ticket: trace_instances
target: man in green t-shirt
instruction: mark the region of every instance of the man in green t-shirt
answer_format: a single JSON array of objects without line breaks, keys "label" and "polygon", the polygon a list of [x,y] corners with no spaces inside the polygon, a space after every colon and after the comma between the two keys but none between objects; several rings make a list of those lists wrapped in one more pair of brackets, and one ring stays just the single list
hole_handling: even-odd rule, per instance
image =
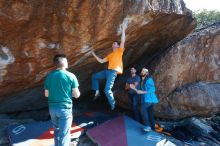
[{"label": "man in green t-shirt", "polygon": [[53,61],[55,66],[56,66],[56,69],[50,72],[47,76],[44,84],[45,92],[45,96],[48,97],[49,110],[54,129],[54,134],[55,146],[69,146],[70,144],[71,136],[70,138],[70,133],[72,121],[72,97],[79,98],[80,94],[78,87],[79,86],[78,81],[75,75],[72,73],[66,70],[68,68],[68,64],[66,56],[63,54],[59,54],[54,57]]}]

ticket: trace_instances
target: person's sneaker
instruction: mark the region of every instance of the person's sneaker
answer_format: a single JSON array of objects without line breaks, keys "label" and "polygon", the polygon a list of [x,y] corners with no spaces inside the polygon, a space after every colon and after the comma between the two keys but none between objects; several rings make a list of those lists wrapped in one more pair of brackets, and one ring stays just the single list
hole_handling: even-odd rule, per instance
[{"label": "person's sneaker", "polygon": [[160,126],[159,124],[155,124],[155,131],[157,132],[161,132],[165,130],[161,127]]},{"label": "person's sneaker", "polygon": [[144,127],[143,130],[146,132],[150,132],[151,131],[151,127],[147,126],[148,127]]},{"label": "person's sneaker", "polygon": [[93,100],[97,100],[100,96],[99,94],[97,95],[95,95],[93,99]]},{"label": "person's sneaker", "polygon": [[115,105],[113,106],[111,106],[111,110],[113,111],[115,109]]},{"label": "person's sneaker", "polygon": [[97,100],[100,96],[100,93],[97,91],[96,90],[93,100]]}]

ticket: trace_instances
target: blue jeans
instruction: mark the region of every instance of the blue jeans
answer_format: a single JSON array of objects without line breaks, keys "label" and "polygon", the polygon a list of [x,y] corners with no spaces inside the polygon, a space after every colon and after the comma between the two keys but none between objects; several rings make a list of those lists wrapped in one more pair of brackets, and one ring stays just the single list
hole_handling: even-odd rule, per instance
[{"label": "blue jeans", "polygon": [[71,136],[70,134],[72,122],[72,109],[66,109],[58,107],[49,107],[49,111],[50,113],[51,119],[54,129],[54,136],[55,146],[69,146],[71,141]]},{"label": "blue jeans", "polygon": [[110,69],[102,71],[101,71],[92,75],[92,89],[95,90],[99,90],[99,81],[100,79],[104,79],[108,80],[106,82],[105,89],[104,89],[109,103],[112,109],[114,109],[115,105],[115,102],[112,90],[111,90],[113,86],[115,79],[117,76],[117,72],[114,70],[108,70]]},{"label": "blue jeans", "polygon": [[131,102],[131,106],[133,113],[133,115],[136,121],[140,122],[140,115],[138,109],[138,95],[135,93],[128,93],[129,98]]},{"label": "blue jeans", "polygon": [[155,121],[153,111],[153,103],[142,103],[141,108],[141,113],[143,122],[145,126],[150,126],[152,130],[155,130]]}]

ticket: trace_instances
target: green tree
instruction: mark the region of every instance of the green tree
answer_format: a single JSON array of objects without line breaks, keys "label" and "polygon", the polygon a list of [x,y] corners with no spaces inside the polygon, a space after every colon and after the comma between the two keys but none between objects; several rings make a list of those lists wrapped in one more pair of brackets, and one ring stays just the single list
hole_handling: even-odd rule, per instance
[{"label": "green tree", "polygon": [[220,11],[215,10],[209,11],[205,9],[202,10],[193,12],[194,19],[195,17],[197,21],[197,26],[196,30],[200,29],[207,26],[220,21]]}]

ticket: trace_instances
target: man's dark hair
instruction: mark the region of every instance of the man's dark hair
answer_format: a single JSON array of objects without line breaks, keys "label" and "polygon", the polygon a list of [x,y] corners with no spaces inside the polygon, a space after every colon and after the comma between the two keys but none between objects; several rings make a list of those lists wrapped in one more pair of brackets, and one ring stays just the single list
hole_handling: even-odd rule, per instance
[{"label": "man's dark hair", "polygon": [[53,61],[54,65],[57,67],[61,67],[62,63],[62,59],[66,58],[65,59],[67,58],[65,54],[58,54],[54,56]]}]

